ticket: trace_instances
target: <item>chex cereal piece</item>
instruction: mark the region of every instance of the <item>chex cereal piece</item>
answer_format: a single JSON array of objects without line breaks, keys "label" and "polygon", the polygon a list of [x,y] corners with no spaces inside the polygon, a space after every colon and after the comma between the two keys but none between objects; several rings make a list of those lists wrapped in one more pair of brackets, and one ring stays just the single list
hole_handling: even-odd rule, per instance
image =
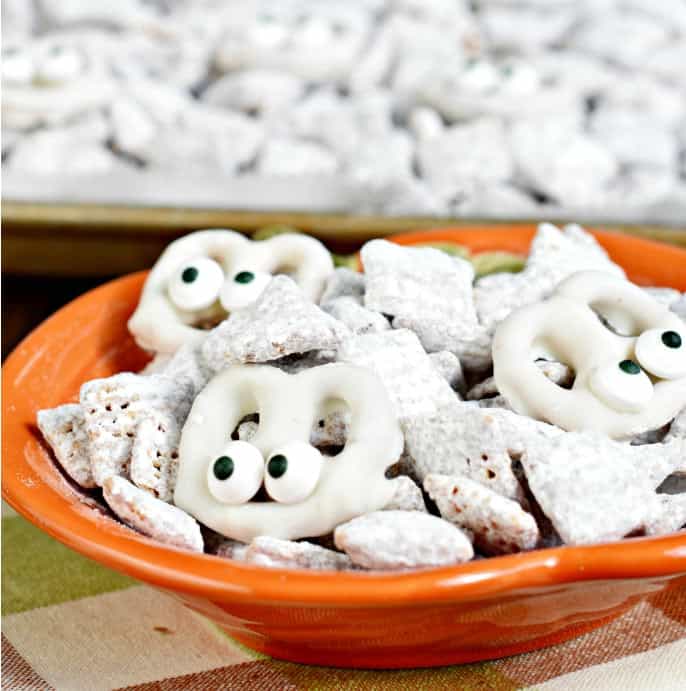
[{"label": "chex cereal piece", "polygon": [[253,539],[245,554],[245,562],[275,568],[283,568],[321,570],[348,570],[354,567],[349,557],[344,554],[307,542],[297,542],[264,536],[260,536]]},{"label": "chex cereal piece", "polygon": [[323,310],[346,325],[354,334],[361,334],[389,330],[391,326],[387,318],[381,313],[368,309],[360,304],[355,298],[348,296],[344,296],[332,300],[321,306]]},{"label": "chex cereal piece", "polygon": [[37,414],[37,421],[39,429],[52,449],[57,460],[62,467],[74,481],[84,488],[92,488],[96,486],[92,472],[89,451],[88,439],[82,407],[78,404],[65,404],[52,409],[39,410]]},{"label": "chex cereal piece", "polygon": [[310,444],[316,447],[331,446],[340,446],[344,445],[346,441],[351,420],[349,411],[338,410],[334,410],[329,412],[316,422],[312,430],[310,437]]},{"label": "chex cereal piece", "polygon": [[149,376],[155,374],[160,374],[164,369],[172,358],[172,355],[165,353],[157,353],[150,362],[147,363],[143,369],[138,372],[137,374]]},{"label": "chex cereal piece", "polygon": [[436,504],[442,517],[469,531],[474,537],[475,544],[480,551],[490,554],[510,553],[534,549],[540,538],[539,530],[534,517],[523,509],[519,503],[498,494],[481,484],[465,477],[430,474],[424,479],[424,487]]},{"label": "chex cereal piece", "polygon": [[219,557],[241,561],[245,561],[246,555],[249,545],[232,539],[221,536],[220,539],[208,546],[206,539],[206,551],[209,553]]},{"label": "chex cereal piece", "polygon": [[319,304],[323,306],[336,299],[342,297],[350,297],[360,304],[362,304],[365,291],[365,276],[362,274],[343,267],[335,269],[333,273],[328,278]]},{"label": "chex cereal piece", "polygon": [[668,308],[673,304],[677,302],[681,299],[682,295],[678,290],[672,288],[658,287],[644,287],[643,290],[649,294],[656,301]]},{"label": "chex cereal piece", "polygon": [[[574,373],[572,369],[563,363],[538,359],[535,363],[547,378],[554,383],[563,387],[568,387],[574,382]],[[479,400],[495,396],[499,393],[494,377],[490,377],[478,383],[469,390],[465,396],[466,400]]]},{"label": "chex cereal piece", "polygon": [[459,475],[465,476],[482,484],[505,497],[516,499],[521,496],[521,488],[512,470],[512,461],[520,456],[527,448],[539,446],[546,440],[564,433],[558,428],[502,409],[482,409],[473,404],[456,401],[431,414],[417,416],[404,423],[406,449],[414,462],[414,471],[418,479],[423,480],[429,474]]},{"label": "chex cereal piece", "polygon": [[683,294],[681,298],[675,302],[670,305],[670,310],[679,316],[682,320],[686,322],[686,294]]},{"label": "chex cereal piece", "polygon": [[617,540],[631,533],[645,530],[664,513],[663,504],[655,489],[675,470],[686,455],[686,440],[676,440],[668,444],[633,446],[613,441],[603,435],[576,433],[567,433],[526,449],[521,460],[532,493],[564,542],[570,544],[584,544]]},{"label": "chex cereal piece", "polygon": [[465,382],[461,364],[459,358],[449,351],[441,351],[429,354],[429,358],[436,369],[448,383],[454,391],[463,394],[465,390]]},{"label": "chex cereal piece", "polygon": [[414,511],[392,511],[373,512],[363,515],[337,527],[334,532],[335,545],[349,556],[354,564],[368,569],[389,570],[441,566],[468,562],[474,554],[470,540],[460,529],[450,523],[430,514]]},{"label": "chex cereal piece", "polygon": [[172,380],[162,375],[144,376],[128,373],[121,373],[108,378],[87,382],[81,387],[80,398],[85,418],[93,474],[96,484],[101,486],[107,477],[127,474],[135,432],[140,422],[154,410],[166,412],[174,416],[179,424],[183,423],[192,402],[193,386],[188,379],[181,378]]},{"label": "chex cereal piece", "polygon": [[172,501],[179,461],[178,448],[182,428],[174,415],[165,411],[153,410],[137,426],[131,452],[130,477],[135,485],[163,501]]},{"label": "chex cereal piece", "polygon": [[204,361],[199,344],[193,343],[186,343],[179,348],[169,360],[164,369],[159,373],[171,379],[176,379],[182,377],[187,378],[192,382],[194,391],[193,396],[197,395],[204,387],[212,376],[213,372]]},{"label": "chex cereal piece", "polygon": [[371,368],[382,381],[389,395],[399,421],[434,412],[442,405],[452,402],[457,397],[443,377],[438,373],[415,334],[408,330],[394,330],[373,334],[354,336],[343,343],[337,356],[340,361]]},{"label": "chex cereal piece", "polygon": [[103,485],[103,495],[108,505],[119,518],[137,531],[166,544],[197,552],[203,552],[203,540],[198,523],[189,515],[180,509],[153,497],[147,492],[138,488],[124,478],[114,475],[106,478]]},{"label": "chex cereal piece", "polygon": [[665,535],[679,530],[686,527],[686,493],[679,494],[657,494],[659,508],[656,511],[654,516],[646,523],[644,527],[646,535]]},{"label": "chex cereal piece", "polygon": [[296,353],[304,353],[314,350],[335,350],[349,333],[345,326],[310,302],[294,282],[284,274],[272,279],[256,302],[243,309],[233,312],[230,317],[208,334],[202,346],[202,353],[208,366],[216,372],[234,364],[268,362]]},{"label": "chex cereal piece", "polygon": [[[470,262],[433,248],[404,247],[382,240],[373,240],[365,245],[361,252],[366,278],[365,306],[393,317],[393,328],[408,328],[416,333],[427,352],[449,350],[461,358],[468,356],[473,360],[478,353],[475,344],[483,344],[484,331],[479,323],[473,301],[472,286],[474,271]],[[468,366],[488,365],[490,354],[488,347],[480,347],[481,357]]]},{"label": "chex cereal piece", "polygon": [[250,442],[257,432],[259,428],[259,423],[252,421],[247,421],[240,424],[237,431],[238,435],[238,440],[243,441]]},{"label": "chex cereal piece", "polygon": [[474,300],[480,321],[487,329],[492,329],[515,309],[537,302],[548,296],[562,280],[579,271],[596,269],[624,277],[624,271],[611,261],[604,250],[589,233],[576,224],[567,225],[562,231],[548,222],[540,225],[533,241],[525,269],[517,274],[501,273],[489,275],[477,281],[474,287]]},{"label": "chex cereal piece", "polygon": [[426,506],[424,500],[421,490],[410,477],[404,476],[400,476],[393,480],[396,490],[391,500],[384,508],[384,510],[418,511],[427,512]]}]

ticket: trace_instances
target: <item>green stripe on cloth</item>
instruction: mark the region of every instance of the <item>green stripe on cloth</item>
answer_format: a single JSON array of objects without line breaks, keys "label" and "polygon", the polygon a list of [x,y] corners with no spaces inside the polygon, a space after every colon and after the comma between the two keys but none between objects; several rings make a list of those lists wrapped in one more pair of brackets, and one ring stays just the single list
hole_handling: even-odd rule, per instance
[{"label": "green stripe on cloth", "polygon": [[20,517],[16,516],[2,518],[2,616],[9,614],[129,587],[136,583],[131,579],[109,570],[79,555],[61,544]]},{"label": "green stripe on cloth", "polygon": [[293,664],[274,660],[270,664],[299,688],[311,691],[383,691],[395,689],[429,689],[439,691],[513,691],[521,687],[500,672],[490,662],[447,667],[407,670],[363,670],[313,667]]}]

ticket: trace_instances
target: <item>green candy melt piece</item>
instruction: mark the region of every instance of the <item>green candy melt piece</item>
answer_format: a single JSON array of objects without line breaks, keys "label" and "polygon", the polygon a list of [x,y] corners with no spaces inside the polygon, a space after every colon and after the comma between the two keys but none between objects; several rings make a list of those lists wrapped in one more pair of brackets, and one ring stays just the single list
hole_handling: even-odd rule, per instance
[{"label": "green candy melt piece", "polygon": [[301,234],[302,231],[286,225],[276,224],[274,225],[266,226],[258,229],[252,234],[251,239],[255,241],[262,241],[278,235],[290,233],[297,234]]},{"label": "green candy melt piece", "polygon": [[526,262],[526,256],[500,251],[480,253],[471,257],[471,260],[477,277],[481,277],[487,275],[501,272],[518,273],[524,269]]},{"label": "green candy melt piece", "polygon": [[335,267],[340,267],[347,268],[353,271],[359,271],[358,257],[357,254],[352,254],[344,255],[331,253],[332,260]]}]

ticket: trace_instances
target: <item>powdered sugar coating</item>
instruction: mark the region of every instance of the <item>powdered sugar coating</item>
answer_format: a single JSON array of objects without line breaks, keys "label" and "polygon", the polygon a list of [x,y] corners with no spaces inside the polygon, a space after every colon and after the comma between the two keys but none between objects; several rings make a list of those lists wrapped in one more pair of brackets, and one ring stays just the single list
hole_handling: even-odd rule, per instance
[{"label": "powdered sugar coating", "polygon": [[41,432],[53,451],[58,462],[74,481],[84,488],[91,488],[96,486],[92,471],[89,453],[89,444],[82,407],[78,404],[65,404],[52,409],[39,410],[37,414],[37,423]]},{"label": "powdered sugar coating", "polygon": [[436,369],[422,347],[416,335],[408,330],[393,330],[380,333],[356,336],[346,340],[341,347],[338,356],[338,360],[369,368],[379,376],[387,390],[395,409],[399,421],[409,420],[418,415],[434,412],[439,407],[456,399],[456,395]]},{"label": "powdered sugar coating", "polygon": [[521,497],[521,489],[511,467],[513,459],[518,458],[526,449],[539,446],[549,438],[563,434],[558,428],[500,409],[482,409],[470,403],[458,402],[443,407],[435,413],[416,417],[404,423],[406,450],[414,462],[414,472],[421,481],[429,474],[460,475],[481,483],[495,492],[512,499]]},{"label": "powdered sugar coating", "polygon": [[292,280],[285,276],[275,276],[256,302],[246,308],[233,313],[230,317],[208,334],[202,346],[202,354],[209,367],[218,372],[234,364],[268,362],[296,353],[304,353],[314,350],[335,350],[348,334],[348,329],[308,300]]},{"label": "powdered sugar coating", "polygon": [[465,384],[464,375],[460,361],[458,357],[449,351],[440,351],[438,352],[429,354],[429,358],[436,369],[444,378],[453,390],[461,394],[465,392]]},{"label": "powdered sugar coating", "polygon": [[583,433],[567,433],[525,450],[521,459],[531,490],[564,542],[568,544],[584,544],[618,540],[633,532],[644,530],[663,514],[664,506],[660,497],[655,492],[656,487],[679,466],[686,454],[686,441],[676,440],[667,444],[636,446],[615,442],[601,435]]},{"label": "powdered sugar coating", "polygon": [[470,262],[431,248],[404,247],[382,240],[372,240],[362,248],[361,254],[365,269],[366,282],[365,307],[393,316],[393,328],[408,328],[415,332],[427,352],[451,351],[474,368],[489,362],[488,341],[477,317],[472,296],[473,268]]},{"label": "powdered sugar coating", "polygon": [[103,495],[109,506],[119,518],[136,530],[152,538],[168,545],[197,552],[203,552],[203,541],[198,523],[190,516],[179,508],[155,498],[145,491],[136,487],[123,477],[113,475],[106,478],[103,484]]},{"label": "powdered sugar coating", "polygon": [[178,448],[181,432],[181,428],[175,416],[165,411],[152,410],[137,426],[131,452],[130,478],[136,486],[149,492],[160,500],[168,502],[172,500],[178,468]]},{"label": "powdered sugar coating", "polygon": [[306,569],[311,570],[349,570],[354,567],[349,557],[344,554],[304,541],[297,542],[264,536],[260,536],[253,539],[246,551],[244,557],[246,562],[272,568]]},{"label": "powdered sugar coating", "polygon": [[185,379],[172,380],[160,375],[147,377],[129,373],[121,373],[105,379],[93,380],[82,385],[80,395],[88,438],[93,475],[96,483],[101,486],[107,477],[118,475],[128,476],[129,464],[136,429],[152,410],[168,413],[180,424],[184,421],[192,402],[193,388],[189,380]]},{"label": "powdered sugar coating", "polygon": [[448,522],[434,516],[416,511],[394,511],[373,512],[359,517],[337,527],[334,533],[336,547],[343,550],[351,559],[353,563],[366,569],[387,570],[396,570],[442,566],[463,563],[472,559],[474,553],[470,541],[462,531]]},{"label": "powdered sugar coating", "polygon": [[384,508],[384,510],[419,511],[427,512],[426,506],[424,500],[421,490],[411,478],[406,476],[401,476],[396,478],[392,481],[395,488],[395,492],[390,502]]},{"label": "powdered sugar coating", "polygon": [[354,297],[348,296],[343,296],[329,301],[321,307],[323,310],[344,324],[355,334],[361,334],[377,332],[388,330],[392,327],[389,322],[383,314],[366,308],[360,304]]},{"label": "powdered sugar coating", "polygon": [[323,306],[336,299],[342,297],[351,297],[361,304],[364,296],[366,279],[365,281],[365,275],[344,267],[339,267],[334,270],[328,278],[322,295],[320,301],[320,305]]},{"label": "powdered sugar coating", "polygon": [[424,487],[436,504],[443,518],[452,522],[471,533],[479,549],[491,554],[509,553],[535,549],[540,538],[539,530],[534,517],[523,509],[519,503],[495,493],[487,487],[466,477],[428,474],[424,480]]}]

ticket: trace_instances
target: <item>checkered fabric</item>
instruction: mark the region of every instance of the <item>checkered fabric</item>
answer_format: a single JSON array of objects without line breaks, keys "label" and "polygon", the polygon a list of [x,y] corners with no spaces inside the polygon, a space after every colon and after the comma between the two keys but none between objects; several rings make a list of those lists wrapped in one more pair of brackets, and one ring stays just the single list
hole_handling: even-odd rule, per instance
[{"label": "checkered fabric", "polygon": [[2,688],[8,691],[134,689],[138,691],[202,691],[234,689],[248,691],[317,689],[336,691],[402,689],[498,690],[535,689],[542,691],[596,690],[611,691],[684,689],[686,677],[686,588],[659,595],[638,605],[608,626],[556,647],[489,662],[433,669],[397,671],[368,671],[313,667],[277,661],[249,651],[171,598],[81,557],[47,536],[5,507],[2,522]]}]

